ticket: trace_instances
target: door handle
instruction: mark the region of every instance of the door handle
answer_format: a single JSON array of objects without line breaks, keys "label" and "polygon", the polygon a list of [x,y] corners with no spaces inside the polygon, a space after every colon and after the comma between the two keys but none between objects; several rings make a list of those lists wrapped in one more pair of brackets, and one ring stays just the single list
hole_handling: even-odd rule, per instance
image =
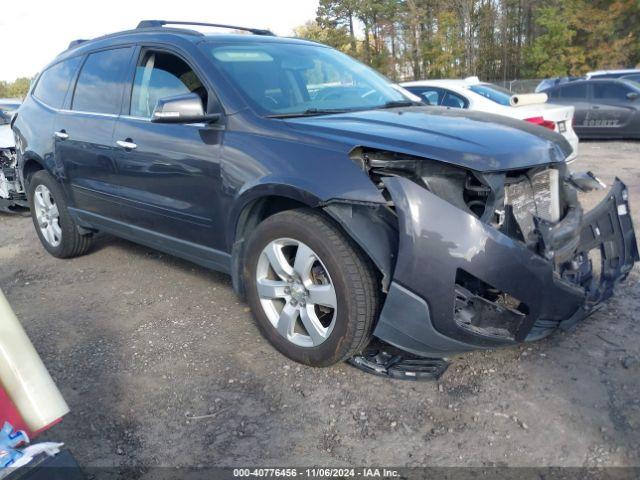
[{"label": "door handle", "polygon": [[596,105],[594,105],[593,104],[592,109],[600,109],[600,107]]},{"label": "door handle", "polygon": [[132,139],[129,139],[125,140],[119,140],[115,143],[122,148],[128,150],[132,150],[136,148],[137,148],[137,144],[134,143],[130,141]]},{"label": "door handle", "polygon": [[64,131],[66,130],[62,130],[54,132],[54,136],[59,139],[64,140],[68,139],[69,137],[69,135]]}]

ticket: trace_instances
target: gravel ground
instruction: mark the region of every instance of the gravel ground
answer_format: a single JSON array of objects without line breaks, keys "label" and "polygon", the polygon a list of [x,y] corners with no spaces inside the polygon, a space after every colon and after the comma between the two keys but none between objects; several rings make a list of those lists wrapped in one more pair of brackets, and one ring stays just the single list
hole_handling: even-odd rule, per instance
[{"label": "gravel ground", "polygon": [[[104,236],[87,256],[67,261],[51,258],[38,243],[30,218],[0,214],[0,288],[4,291],[71,407],[71,413],[45,437],[65,442],[84,466],[214,465],[219,466],[347,465],[440,466],[565,466],[640,465],[640,330],[635,313],[640,309],[639,271],[637,267],[612,301],[571,333],[558,333],[538,343],[495,351],[475,352],[457,357],[439,382],[413,383],[376,378],[344,364],[325,369],[306,368],[287,360],[262,340],[246,306],[235,297],[228,277],[134,244]],[[609,183],[616,174],[629,185],[636,225],[640,225],[640,142],[584,142],[575,169],[591,169]],[[584,200],[592,205],[596,196]]]}]

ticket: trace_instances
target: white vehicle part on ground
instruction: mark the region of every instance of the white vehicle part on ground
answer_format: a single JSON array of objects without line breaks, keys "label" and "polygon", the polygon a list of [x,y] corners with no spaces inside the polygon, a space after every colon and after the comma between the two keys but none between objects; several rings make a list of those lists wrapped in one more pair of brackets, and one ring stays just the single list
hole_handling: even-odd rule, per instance
[{"label": "white vehicle part on ground", "polygon": [[46,368],[2,292],[0,290],[0,383],[31,431],[36,432],[56,422],[69,412],[69,408]]},{"label": "white vehicle part on ground", "polygon": [[547,102],[548,98],[547,94],[541,93],[535,93],[531,94],[523,94],[513,95],[510,100],[511,106],[522,106],[536,104],[543,104]]}]

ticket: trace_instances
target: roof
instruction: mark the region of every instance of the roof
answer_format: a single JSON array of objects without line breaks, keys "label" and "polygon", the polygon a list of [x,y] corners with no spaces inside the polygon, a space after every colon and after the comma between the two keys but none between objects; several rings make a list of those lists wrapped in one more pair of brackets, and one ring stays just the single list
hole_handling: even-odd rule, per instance
[{"label": "roof", "polygon": [[472,85],[476,85],[485,83],[487,82],[481,82],[477,77],[474,76],[463,79],[437,79],[413,81],[409,82],[403,82],[399,84],[404,87],[421,86],[449,86],[466,87]]},{"label": "roof", "polygon": [[640,73],[640,69],[636,68],[632,68],[634,69],[622,69],[604,70],[600,70],[588,72],[586,75],[587,77],[594,76],[612,74],[623,74]]},{"label": "roof", "polygon": [[[142,41],[158,41],[191,43],[195,44],[203,41],[221,43],[290,43],[314,45],[322,45],[311,41],[287,37],[277,37],[267,30],[214,24],[178,22],[154,21],[142,21],[137,28],[129,30],[112,33],[89,40],[75,40],[70,43],[68,49],[58,55],[57,59],[66,58],[92,49],[118,44]],[[188,25],[235,29],[249,32],[254,34],[231,34],[205,33],[188,28],[177,28],[159,25],[155,22],[164,22],[169,25]]]}]

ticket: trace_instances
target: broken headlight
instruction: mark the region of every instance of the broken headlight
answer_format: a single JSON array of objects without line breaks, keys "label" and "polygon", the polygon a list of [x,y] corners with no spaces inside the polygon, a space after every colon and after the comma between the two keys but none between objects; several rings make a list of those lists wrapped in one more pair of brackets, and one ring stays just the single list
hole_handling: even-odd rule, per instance
[{"label": "broken headlight", "polygon": [[359,165],[369,176],[376,185],[385,193],[382,178],[392,176],[399,176],[407,178],[432,192],[453,205],[487,222],[495,220],[497,203],[500,199],[495,193],[501,191],[501,184],[504,178],[504,174],[482,174],[444,163],[403,154],[359,147],[353,150],[350,155],[351,159]]}]

